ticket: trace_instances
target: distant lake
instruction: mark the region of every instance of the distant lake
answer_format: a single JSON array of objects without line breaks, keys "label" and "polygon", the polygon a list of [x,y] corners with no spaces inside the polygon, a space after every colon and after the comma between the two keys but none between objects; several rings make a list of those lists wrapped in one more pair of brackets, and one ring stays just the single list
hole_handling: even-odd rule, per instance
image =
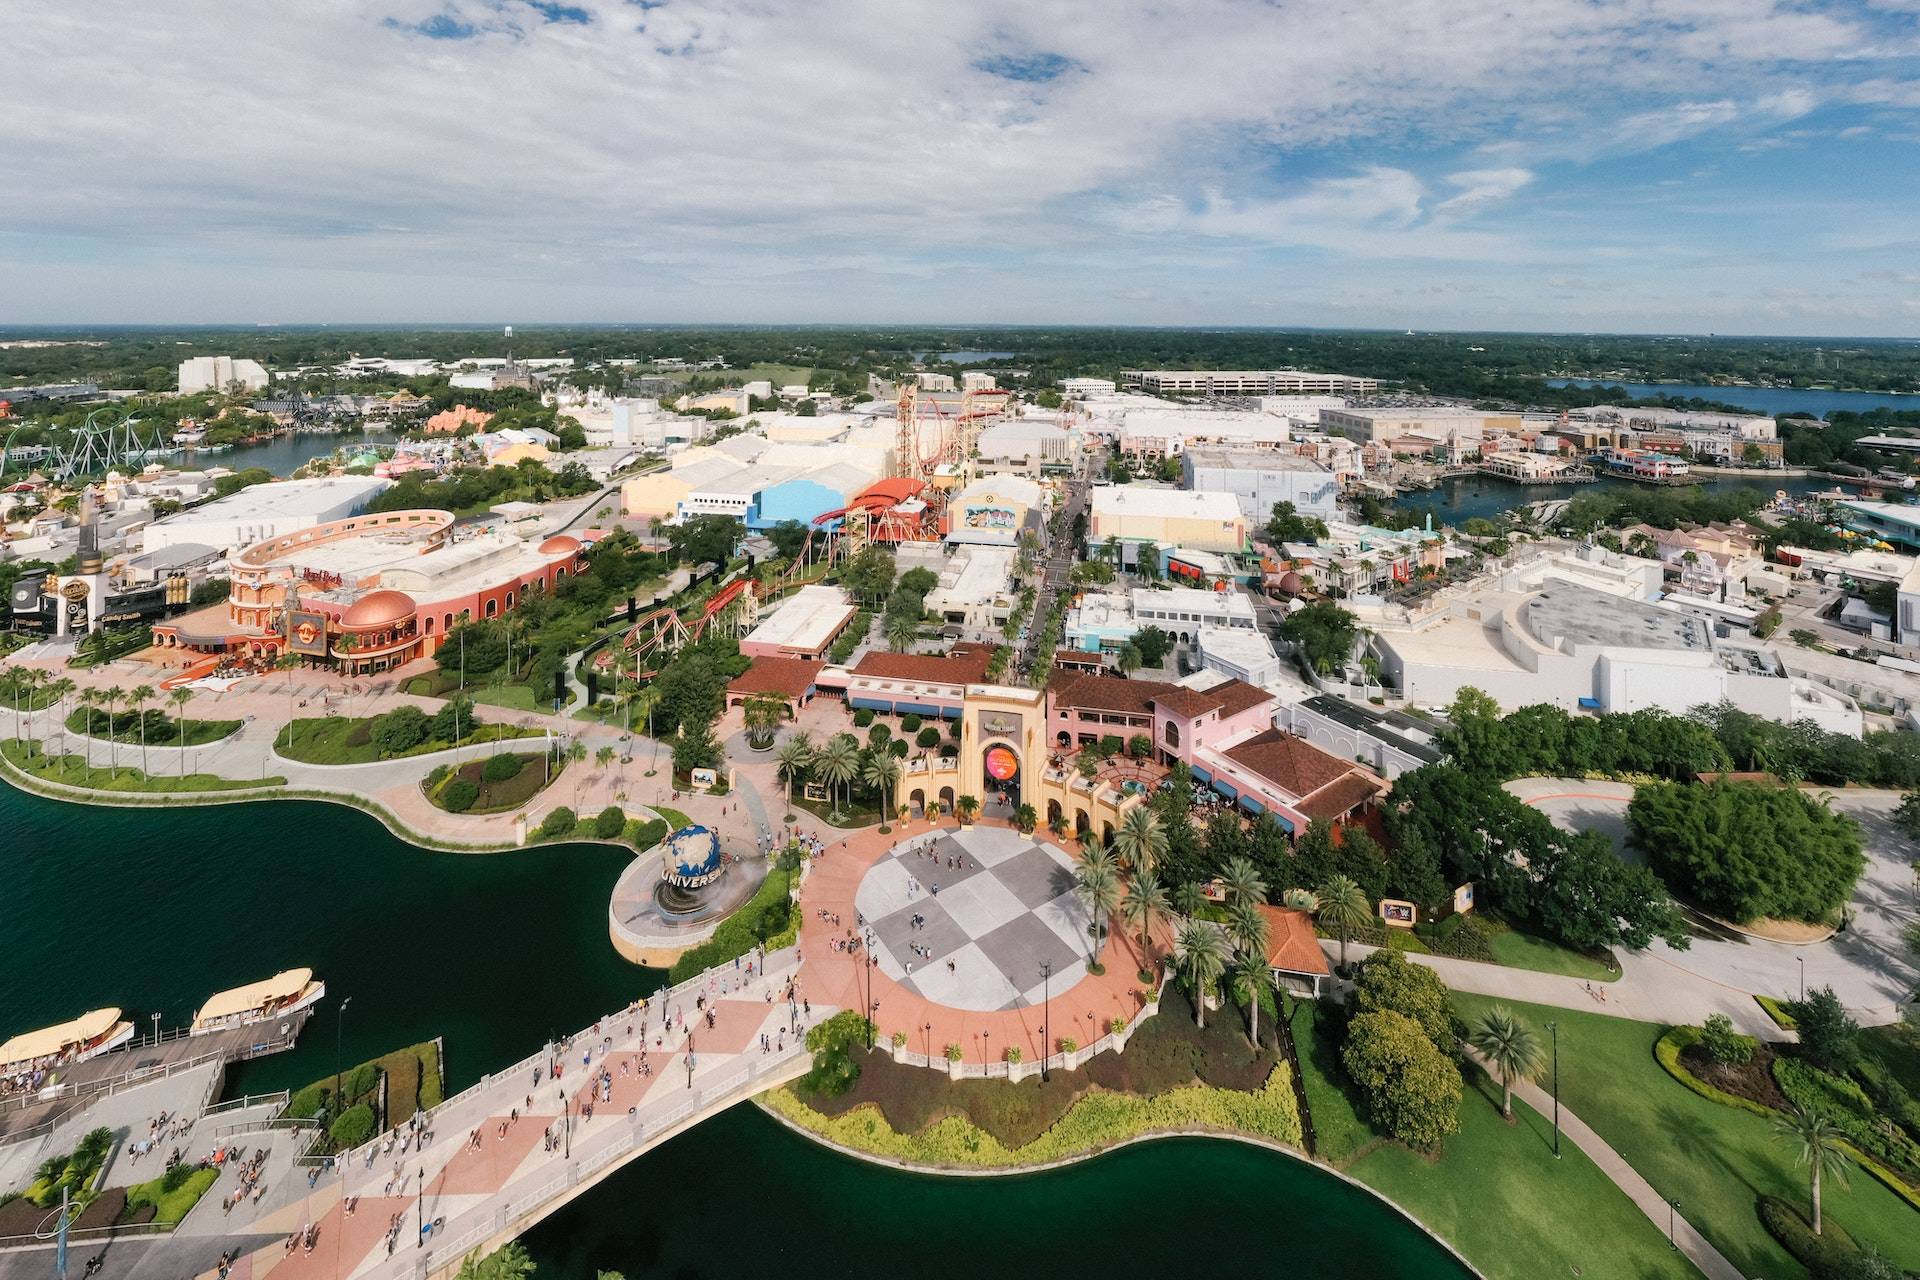
[{"label": "distant lake", "polygon": [[[940,361],[962,364],[981,363],[1014,358],[1018,353],[1012,351],[996,350],[976,350],[964,349],[935,353]],[[924,350],[909,353],[916,360],[925,360],[930,353]]]},{"label": "distant lake", "polygon": [[1597,386],[1618,387],[1635,398],[1666,396],[1711,400],[1768,415],[1792,412],[1809,413],[1822,417],[1835,410],[1868,411],[1879,408],[1920,411],[1920,395],[1867,392],[1716,386],[1690,384],[1618,382],[1611,380],[1546,378],[1547,385],[1592,387]]},{"label": "distant lake", "polygon": [[236,470],[263,468],[278,477],[285,477],[313,458],[327,456],[342,448],[353,448],[365,443],[392,443],[393,435],[363,436],[357,432],[336,434],[312,433],[277,436],[262,444],[237,446],[230,449],[211,451],[190,450],[174,456],[167,461],[183,470],[202,470],[220,467]]}]

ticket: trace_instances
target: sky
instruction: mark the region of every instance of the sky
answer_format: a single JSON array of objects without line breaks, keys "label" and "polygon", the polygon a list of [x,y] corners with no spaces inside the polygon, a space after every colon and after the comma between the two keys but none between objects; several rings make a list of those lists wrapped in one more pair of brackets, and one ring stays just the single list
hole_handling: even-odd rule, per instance
[{"label": "sky", "polygon": [[0,323],[465,322],[1160,324],[1910,336],[1920,328],[1920,0],[1788,4],[1754,0],[313,0],[295,4],[0,0],[8,80],[0,120]]}]

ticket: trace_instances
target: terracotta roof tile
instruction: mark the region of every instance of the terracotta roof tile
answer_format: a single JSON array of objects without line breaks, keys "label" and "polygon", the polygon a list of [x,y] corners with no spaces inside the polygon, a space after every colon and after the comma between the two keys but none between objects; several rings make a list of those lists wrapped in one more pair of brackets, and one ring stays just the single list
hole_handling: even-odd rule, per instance
[{"label": "terracotta roof tile", "polygon": [[732,680],[727,687],[728,694],[743,695],[770,693],[792,699],[803,697],[814,684],[822,668],[820,663],[785,657],[762,657],[755,659],[748,670]]},{"label": "terracotta roof tile", "polygon": [[864,655],[854,668],[854,673],[860,676],[921,681],[929,683],[954,684],[978,683],[984,681],[994,653],[993,646],[957,644],[948,655],[897,654],[877,651]]},{"label": "terracotta roof tile", "polygon": [[1302,814],[1312,820],[1332,821],[1345,817],[1353,811],[1377,797],[1381,789],[1376,779],[1363,771],[1356,769],[1304,799],[1297,807]]},{"label": "terracotta roof tile", "polygon": [[1296,736],[1275,730],[1266,730],[1226,750],[1228,757],[1264,778],[1291,797],[1306,798],[1349,774],[1359,772],[1353,764],[1320,749]]},{"label": "terracotta roof tile", "polygon": [[1267,961],[1270,968],[1298,974],[1330,974],[1330,969],[1309,916],[1303,911],[1262,904],[1260,911],[1269,923]]}]

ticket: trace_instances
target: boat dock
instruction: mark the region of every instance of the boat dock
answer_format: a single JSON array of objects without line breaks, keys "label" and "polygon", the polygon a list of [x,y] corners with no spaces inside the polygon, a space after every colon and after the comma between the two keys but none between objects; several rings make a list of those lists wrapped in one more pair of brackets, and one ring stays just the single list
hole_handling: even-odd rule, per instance
[{"label": "boat dock", "polygon": [[312,1012],[311,1006],[279,1019],[195,1035],[183,1028],[161,1033],[157,1043],[151,1034],[124,1047],[55,1070],[38,1090],[0,1095],[0,1146],[39,1134],[71,1112],[98,1097],[190,1069],[218,1063],[220,1076],[227,1065],[291,1049]]}]

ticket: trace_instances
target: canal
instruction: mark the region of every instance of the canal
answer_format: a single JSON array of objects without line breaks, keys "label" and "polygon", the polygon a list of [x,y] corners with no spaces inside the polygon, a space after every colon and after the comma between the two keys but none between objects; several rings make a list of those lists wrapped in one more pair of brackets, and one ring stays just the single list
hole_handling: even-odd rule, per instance
[{"label": "canal", "polygon": [[[1470,518],[1496,519],[1508,511],[1537,502],[1568,498],[1579,493],[1613,489],[1645,491],[1646,486],[1607,476],[1586,484],[1520,485],[1476,474],[1447,479],[1431,490],[1416,490],[1400,494],[1392,504],[1399,509],[1416,513],[1432,509],[1436,524],[1460,525]],[[1693,489],[1701,491],[1725,491],[1740,488],[1758,488],[1769,496],[1779,489],[1795,496],[1836,487],[1832,478],[1820,476],[1771,476],[1759,472],[1752,477],[1709,477]]]},{"label": "canal", "polygon": [[[208,808],[112,809],[56,803],[0,785],[0,935],[9,962],[0,968],[0,1037],[114,1004],[143,1026],[152,1011],[177,1026],[211,993],[296,965],[311,965],[330,990],[296,1050],[246,1065],[230,1076],[229,1093],[295,1087],[334,1070],[336,1025],[347,1064],[438,1035],[444,1038],[450,1090],[534,1051],[552,1033],[575,1028],[657,986],[661,975],[622,962],[607,942],[607,898],[626,856],[584,844],[489,856],[428,853],[401,842],[359,811],[313,802],[272,802]],[[636,1161],[528,1236],[544,1280],[590,1280],[599,1268],[641,1276],[718,1277],[779,1271],[798,1278],[898,1271],[928,1277],[1055,1273],[1087,1264],[1119,1277],[1162,1277],[1181,1269],[1322,1279],[1449,1280],[1466,1274],[1447,1252],[1373,1197],[1298,1161],[1236,1144],[1188,1141],[1149,1144],[1058,1172],[1019,1178],[940,1179],[900,1174],[830,1153],[741,1106]]]}]

